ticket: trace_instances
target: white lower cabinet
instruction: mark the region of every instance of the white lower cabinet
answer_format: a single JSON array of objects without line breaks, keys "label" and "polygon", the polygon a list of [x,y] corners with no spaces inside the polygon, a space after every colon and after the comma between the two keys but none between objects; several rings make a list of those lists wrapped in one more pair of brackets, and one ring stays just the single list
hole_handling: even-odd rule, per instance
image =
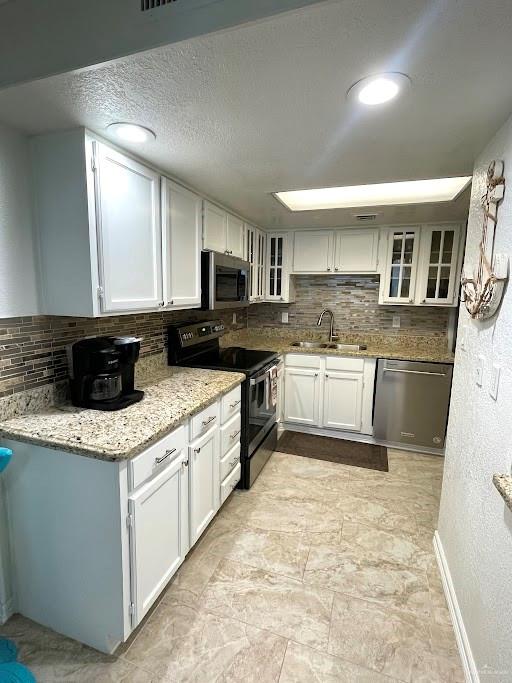
[{"label": "white lower cabinet", "polygon": [[[17,452],[3,480],[6,486],[16,600],[15,611],[62,634],[109,654],[130,636],[182,563],[191,547],[198,539],[240,480],[241,471],[239,435],[241,388],[237,387],[133,458],[113,463],[25,443],[4,441]],[[224,420],[227,453],[221,451],[219,417],[222,413]]]},{"label": "white lower cabinet", "polygon": [[320,378],[319,371],[314,369],[298,368],[295,367],[291,368],[286,367],[285,372],[284,413],[285,421],[294,422],[294,423],[313,426],[318,425],[319,413],[319,402]]},{"label": "white lower cabinet", "polygon": [[330,371],[325,373],[322,427],[352,431],[361,431],[362,413],[363,375],[354,373]]},{"label": "white lower cabinet", "polygon": [[284,422],[293,425],[302,425],[307,428],[353,432],[358,432],[369,435],[373,433],[372,414],[376,359],[344,358],[333,356],[316,356],[308,354],[288,354],[285,362],[284,385]]},{"label": "white lower cabinet", "polygon": [[131,609],[132,626],[136,626],[143,618],[158,596],[184,560],[189,548],[189,498],[188,455],[183,449],[165,469],[130,496],[128,501],[130,537],[131,591],[132,604]]},{"label": "white lower cabinet", "polygon": [[190,545],[192,546],[199,538],[215,515],[219,507],[219,427],[215,427],[189,446],[190,506]]}]

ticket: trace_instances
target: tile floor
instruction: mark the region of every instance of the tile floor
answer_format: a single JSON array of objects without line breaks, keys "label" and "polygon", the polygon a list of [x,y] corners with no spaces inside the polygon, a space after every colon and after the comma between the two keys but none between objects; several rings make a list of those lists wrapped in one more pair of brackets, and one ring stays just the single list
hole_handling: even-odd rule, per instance
[{"label": "tile floor", "polygon": [[142,626],[113,657],[107,657],[16,616],[0,629],[0,633],[18,641],[21,660],[31,667],[40,682],[58,681],[189,682],[370,683],[462,683],[464,679],[432,547],[442,476],[442,460],[435,457],[389,450],[390,473],[384,473],[275,453],[251,492],[234,492]]}]

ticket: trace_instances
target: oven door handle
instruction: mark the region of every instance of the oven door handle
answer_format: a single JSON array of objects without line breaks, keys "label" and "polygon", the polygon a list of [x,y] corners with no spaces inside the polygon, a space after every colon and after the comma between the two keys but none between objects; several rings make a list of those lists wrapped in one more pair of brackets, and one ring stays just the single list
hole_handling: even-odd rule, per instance
[{"label": "oven door handle", "polygon": [[266,380],[268,374],[266,373],[255,379],[251,378],[250,381],[250,386],[254,386]]}]

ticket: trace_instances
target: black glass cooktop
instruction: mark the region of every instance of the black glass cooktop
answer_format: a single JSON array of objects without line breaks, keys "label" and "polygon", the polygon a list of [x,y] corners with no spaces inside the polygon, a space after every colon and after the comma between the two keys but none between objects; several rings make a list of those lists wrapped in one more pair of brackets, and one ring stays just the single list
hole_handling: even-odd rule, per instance
[{"label": "black glass cooktop", "polygon": [[183,363],[191,367],[237,371],[252,374],[265,366],[278,357],[278,352],[252,350],[239,347],[230,347],[224,349],[214,350],[199,354]]}]

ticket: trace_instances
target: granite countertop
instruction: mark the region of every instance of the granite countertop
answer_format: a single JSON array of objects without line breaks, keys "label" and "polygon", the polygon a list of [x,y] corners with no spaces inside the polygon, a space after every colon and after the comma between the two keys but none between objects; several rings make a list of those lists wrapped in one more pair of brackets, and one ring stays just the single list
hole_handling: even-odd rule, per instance
[{"label": "granite countertop", "polygon": [[18,416],[0,423],[0,437],[25,442],[108,461],[120,461],[130,459],[183,423],[190,417],[213,403],[220,397],[244,381],[245,375],[233,372],[224,372],[189,368],[161,367],[149,375],[137,386],[146,392],[142,401],[123,410],[108,412],[76,408],[69,404],[44,408],[40,411]]},{"label": "granite countertop", "polygon": [[307,330],[282,331],[278,328],[271,328],[267,331],[263,330],[254,331],[250,329],[243,330],[225,335],[221,340],[222,347],[241,346],[257,350],[272,350],[282,354],[293,353],[340,356],[341,357],[381,358],[454,364],[454,354],[448,351],[445,337],[435,337],[406,335],[398,336],[359,333],[355,334],[339,335],[338,343],[344,343],[351,344],[358,343],[367,345],[367,349],[360,351],[343,350],[324,348],[304,348],[292,346],[293,340],[308,340],[326,343],[325,335],[319,338],[318,333]]},{"label": "granite countertop", "polygon": [[504,500],[509,509],[512,511],[512,476],[503,474],[493,474],[493,482],[496,488]]}]

